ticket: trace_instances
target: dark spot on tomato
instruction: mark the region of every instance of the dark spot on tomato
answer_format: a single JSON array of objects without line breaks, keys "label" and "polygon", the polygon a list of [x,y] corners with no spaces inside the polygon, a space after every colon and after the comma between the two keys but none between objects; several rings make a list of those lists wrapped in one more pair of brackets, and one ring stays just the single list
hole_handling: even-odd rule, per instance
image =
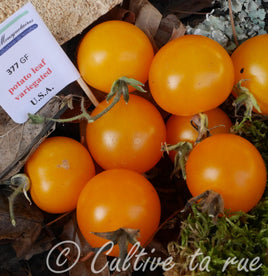
[{"label": "dark spot on tomato", "polygon": [[244,68],[241,68],[240,71],[241,75],[244,71]]}]

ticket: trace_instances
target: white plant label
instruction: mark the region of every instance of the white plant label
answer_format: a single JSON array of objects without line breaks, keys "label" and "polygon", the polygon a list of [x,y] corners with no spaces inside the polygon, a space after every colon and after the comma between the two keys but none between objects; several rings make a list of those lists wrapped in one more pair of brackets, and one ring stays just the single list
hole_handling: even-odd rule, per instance
[{"label": "white plant label", "polygon": [[28,117],[28,112],[34,114],[54,96],[70,83],[81,77],[78,71],[51,33],[31,3],[28,3],[7,19],[0,25],[0,104],[3,108],[16,123],[23,123],[27,121]]}]

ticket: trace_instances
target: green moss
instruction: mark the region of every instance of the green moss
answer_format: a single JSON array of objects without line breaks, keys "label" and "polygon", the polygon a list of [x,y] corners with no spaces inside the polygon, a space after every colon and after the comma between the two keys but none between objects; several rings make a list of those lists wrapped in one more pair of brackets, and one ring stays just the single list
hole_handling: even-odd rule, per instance
[{"label": "green moss", "polygon": [[[268,215],[267,211],[268,201],[268,197],[264,197],[258,205],[251,213],[247,214],[240,212],[232,214],[232,216],[227,215],[218,218],[216,223],[208,214],[201,213],[197,205],[192,205],[192,211],[188,216],[186,220],[182,222],[179,241],[176,242],[177,254],[174,259],[176,263],[176,273],[179,275],[208,275],[207,268],[209,271],[209,275],[268,275],[267,259],[268,239]],[[261,266],[257,271],[250,271],[250,262],[256,258],[256,267]],[[229,264],[223,273],[224,265],[228,265],[226,261],[232,259],[238,263],[234,264]],[[174,250],[174,242],[168,246]],[[192,257],[196,252],[196,258]],[[197,268],[191,271],[190,268]],[[239,267],[239,261],[242,261]],[[204,272],[199,270],[203,268]],[[197,256],[197,252],[201,253]]]}]

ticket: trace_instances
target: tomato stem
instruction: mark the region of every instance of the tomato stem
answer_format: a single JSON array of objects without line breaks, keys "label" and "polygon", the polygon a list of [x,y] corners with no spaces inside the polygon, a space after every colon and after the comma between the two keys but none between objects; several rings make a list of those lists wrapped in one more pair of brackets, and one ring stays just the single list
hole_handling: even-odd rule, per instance
[{"label": "tomato stem", "polygon": [[[104,232],[92,232],[92,234],[96,235],[96,236],[104,238],[109,240],[113,242],[113,244],[118,244],[119,248],[119,268],[121,269],[124,263],[130,261],[127,259],[128,245],[129,244],[131,244],[137,246],[137,250],[141,250],[142,246],[138,243],[137,237],[139,236],[139,232],[141,232],[137,229],[127,228],[120,228],[114,231]],[[99,251],[99,248],[94,248],[94,251]],[[110,248],[105,248],[104,247],[103,252],[109,249]]]},{"label": "tomato stem", "polygon": [[25,174],[21,173],[22,174],[17,174],[13,176],[10,180],[12,189],[14,190],[12,194],[8,197],[9,205],[10,219],[13,226],[16,226],[16,224],[14,212],[14,202],[16,198],[20,193],[24,193],[24,195],[31,205],[31,201],[27,194],[28,189],[29,191],[30,185],[30,181],[29,177]]},{"label": "tomato stem", "polygon": [[[173,150],[177,151],[177,152],[174,159],[174,168],[171,177],[178,174],[179,171],[183,172],[182,173],[183,179],[186,180],[185,164],[189,154],[193,147],[193,144],[189,142],[183,141],[181,141],[174,145],[170,145],[164,144],[162,147],[162,151],[166,151],[168,153]],[[208,116],[204,113],[200,113],[196,114],[192,117],[190,122],[193,127],[198,133],[198,134],[197,138],[194,144],[195,145],[200,142],[205,138],[209,136],[210,136],[210,132],[208,128]]]},{"label": "tomato stem", "polygon": [[233,103],[233,105],[235,108],[235,116],[242,105],[245,105],[246,109],[244,113],[245,118],[246,117],[250,117],[251,119],[253,107],[254,108],[260,113],[261,113],[261,110],[256,100],[256,99],[247,87],[243,86],[242,87],[242,82],[249,81],[251,81],[246,79],[241,79],[234,87],[234,91],[238,96]]},{"label": "tomato stem", "polygon": [[199,143],[200,142],[205,138],[211,135],[210,134],[208,127],[208,116],[204,113],[199,113],[195,115],[194,115],[191,120],[190,122],[191,124],[195,129],[198,133],[198,136],[195,142],[195,144]]},{"label": "tomato stem", "polygon": [[85,107],[84,103],[84,99],[82,96],[81,105],[81,114],[77,115],[73,117],[61,119],[50,118],[39,115],[33,114],[28,113],[28,116],[32,123],[36,124],[40,124],[49,121],[57,122],[62,123],[73,122],[71,121],[86,119],[90,123],[94,122],[101,117],[115,106],[119,101],[122,95],[126,103],[127,103],[129,99],[129,94],[128,87],[129,85],[133,87],[137,90],[141,92],[147,92],[143,88],[144,84],[134,79],[123,76],[112,83],[111,92],[107,95],[106,100],[108,103],[113,97],[113,100],[109,106],[101,112],[93,117],[89,115]]},{"label": "tomato stem", "polygon": [[[124,92],[122,91],[126,89],[125,88],[124,85],[126,85],[125,83],[123,84],[121,80],[120,79],[116,81],[115,81],[112,86],[111,92],[107,95],[106,99],[107,103],[112,97],[113,99],[113,100],[111,104],[106,107],[103,111],[92,117],[89,117],[91,118],[87,121],[90,123],[95,121],[101,117],[114,107],[120,100],[121,96],[125,94],[123,94]],[[127,98],[127,100],[125,99],[126,103],[128,100]]]},{"label": "tomato stem", "polygon": [[164,144],[162,147],[162,151],[166,151],[168,153],[173,150],[177,151],[177,152],[174,159],[174,168],[172,173],[171,176],[172,177],[178,173],[180,170],[182,173],[183,179],[186,180],[186,174],[185,167],[187,158],[193,147],[192,143],[183,141],[174,145],[170,145]]},{"label": "tomato stem", "polygon": [[248,81],[250,80],[245,79],[241,79],[234,87],[234,92],[238,95],[236,99],[234,100],[233,105],[235,108],[235,116],[237,117],[238,110],[244,105],[246,109],[243,115],[243,118],[241,122],[236,124],[233,128],[234,131],[238,131],[239,129],[243,127],[244,123],[249,120],[250,121],[251,121],[253,108],[255,108],[261,114],[261,110],[255,98],[248,88],[244,86],[242,86],[242,82]]}]

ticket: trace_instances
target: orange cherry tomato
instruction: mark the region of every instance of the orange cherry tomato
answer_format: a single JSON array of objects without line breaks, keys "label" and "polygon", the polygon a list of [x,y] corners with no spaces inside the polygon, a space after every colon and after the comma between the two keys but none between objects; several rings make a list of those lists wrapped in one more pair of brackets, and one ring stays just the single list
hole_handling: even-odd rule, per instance
[{"label": "orange cherry tomato", "polygon": [[50,213],[61,213],[73,210],[76,206],[79,194],[89,179],[95,175],[95,168],[91,156],[84,146],[74,139],[59,136],[55,137],[47,138],[37,149],[26,163],[25,169],[31,181],[30,192],[32,199],[39,208]]},{"label": "orange cherry tomato", "polygon": [[[123,21],[113,20],[115,21],[107,21],[92,28],[83,38],[78,48],[77,59],[78,68],[82,76],[87,83],[93,87],[107,93],[109,92],[114,81],[123,76],[135,79],[143,83],[147,81],[149,69],[154,55],[153,48],[148,38],[143,31],[134,25]],[[130,91],[134,91],[134,88],[130,87]]]},{"label": "orange cherry tomato", "polygon": [[267,53],[268,41],[268,35],[266,34],[250,38],[243,43],[238,47],[236,49],[231,56],[234,65],[235,71],[235,82],[237,83],[241,80],[246,80],[242,82],[242,86],[248,88],[255,98],[263,114],[268,114],[268,57]]},{"label": "orange cherry tomato", "polygon": [[158,105],[168,112],[177,115],[181,115],[185,116],[192,115],[215,108],[225,101],[231,92],[234,82],[234,68],[230,57],[224,48],[214,40],[200,35],[185,35],[169,42],[158,51],[153,60],[149,73],[149,86],[153,97]]},{"label": "orange cherry tomato", "polygon": [[[159,198],[157,193],[153,186],[145,177],[138,173],[130,170],[122,169],[111,169],[100,173],[91,179],[80,194],[77,206],[77,219],[79,228],[85,238],[92,247],[100,247],[108,241],[91,233],[94,232],[101,232],[114,231],[120,228],[127,228],[138,229],[140,232],[138,239],[142,245],[151,238],[152,234],[156,231],[160,220],[161,207]],[[118,256],[118,245],[116,245],[110,253],[111,256]]]},{"label": "orange cherry tomato", "polygon": [[231,209],[231,211],[241,211],[248,212],[258,203],[262,196],[266,187],[267,175],[265,164],[258,150],[247,140],[237,135],[231,134],[219,134],[207,138],[202,141],[193,148],[186,163],[187,185],[192,195],[196,196],[208,190],[212,190],[220,194],[223,198],[226,209]]},{"label": "orange cherry tomato", "polygon": [[[171,115],[166,124],[167,136],[167,144],[174,145],[180,142],[184,141],[191,142],[193,145],[198,137],[198,131],[192,126],[191,122],[192,116],[185,116]],[[217,108],[204,112],[208,118],[208,129],[210,130],[210,134],[213,135],[220,133],[228,133],[232,123],[230,119],[224,111],[223,112],[220,108]],[[172,161],[173,160],[177,151],[170,151],[169,155]]]},{"label": "orange cherry tomato", "polygon": [[[123,98],[106,114],[94,122],[87,125],[86,136],[88,147],[95,161],[104,169],[119,168],[131,169],[140,172],[144,172],[152,168],[160,160],[162,155],[161,150],[161,143],[165,142],[166,138],[166,130],[164,121],[159,112],[153,104],[142,97],[131,94],[127,104]],[[91,116],[94,116],[107,107],[108,103],[104,99],[93,111]]]}]

